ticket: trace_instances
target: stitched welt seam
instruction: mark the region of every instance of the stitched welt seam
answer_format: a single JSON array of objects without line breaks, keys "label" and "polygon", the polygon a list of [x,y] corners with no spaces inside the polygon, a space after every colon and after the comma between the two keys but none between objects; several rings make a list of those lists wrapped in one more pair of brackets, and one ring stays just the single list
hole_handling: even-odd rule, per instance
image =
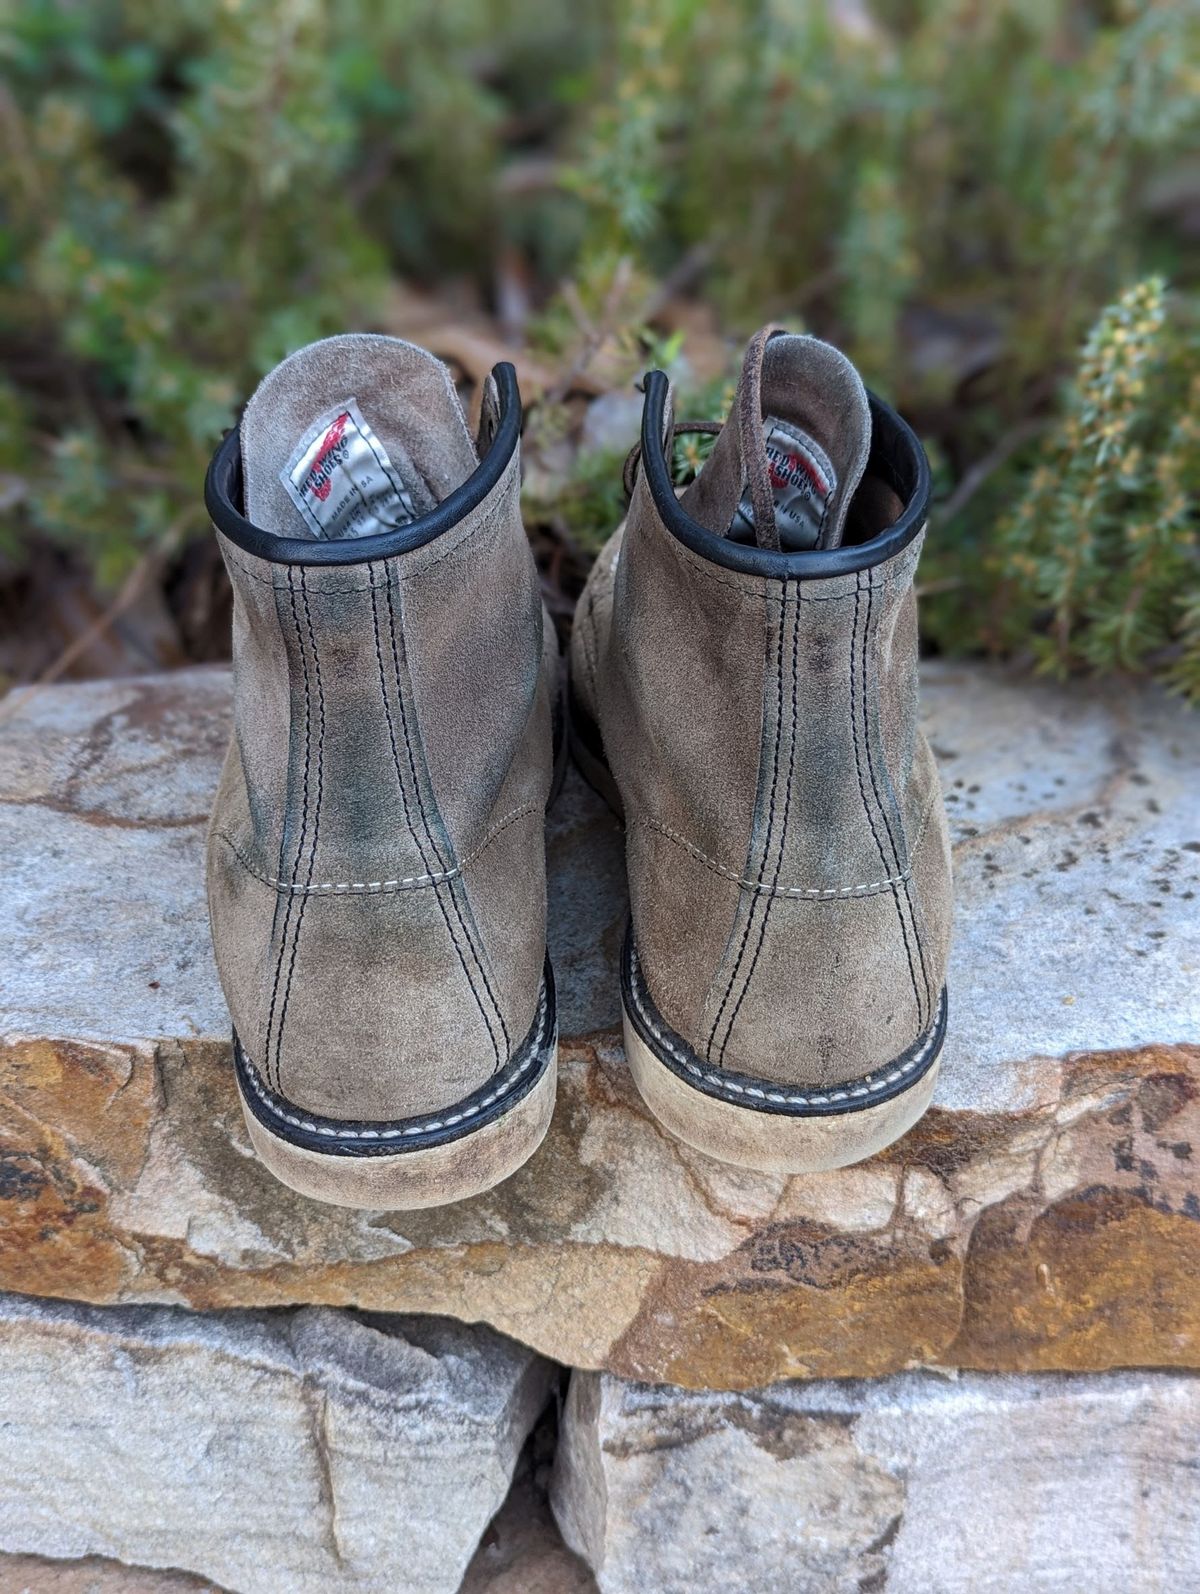
[{"label": "stitched welt seam", "polygon": [[293,885],[262,873],[248,860],[232,836],[219,830],[213,834],[226,843],[246,872],[262,883],[272,887],[281,894],[325,894],[329,895],[382,894],[402,890],[424,889],[458,877],[489,848],[504,830],[521,818],[541,811],[539,804],[527,804],[506,815],[477,848],[452,869],[434,873],[374,882],[327,882],[303,886]]},{"label": "stitched welt seam", "polygon": [[807,1106],[822,1105],[859,1098],[878,1093],[915,1070],[924,1061],[936,1038],[936,1025],[941,1016],[946,994],[943,990],[937,1005],[934,1025],[913,1044],[919,1048],[902,1063],[889,1064],[887,1074],[877,1071],[829,1090],[801,1095],[746,1084],[705,1069],[681,1051],[655,1022],[646,1005],[648,990],[635,948],[632,961],[631,993],[640,1017],[662,1047],[690,1073],[724,1091],[777,1104]]},{"label": "stitched welt seam", "polygon": [[[788,886],[771,887],[743,876],[712,858],[677,832],[655,820],[647,818],[634,818],[632,824],[658,833],[680,846],[699,862],[717,874],[742,888],[764,895],[811,900],[830,900],[882,893],[912,878],[912,862],[901,875],[869,883],[828,889]],[[922,842],[934,801],[932,796],[923,814],[910,850],[910,861],[914,858]]]},{"label": "stitched welt seam", "polygon": [[535,1023],[532,1050],[521,1062],[508,1065],[508,1076],[481,1100],[470,1106],[422,1123],[364,1128],[339,1127],[335,1124],[315,1122],[310,1118],[297,1116],[285,1110],[279,1097],[272,1099],[253,1063],[242,1053],[246,1066],[248,1079],[256,1095],[272,1112],[294,1126],[333,1139],[345,1141],[383,1141],[448,1128],[479,1114],[514,1089],[524,1074],[544,1057],[546,1037],[542,1032],[547,1010],[546,986],[543,981]]}]

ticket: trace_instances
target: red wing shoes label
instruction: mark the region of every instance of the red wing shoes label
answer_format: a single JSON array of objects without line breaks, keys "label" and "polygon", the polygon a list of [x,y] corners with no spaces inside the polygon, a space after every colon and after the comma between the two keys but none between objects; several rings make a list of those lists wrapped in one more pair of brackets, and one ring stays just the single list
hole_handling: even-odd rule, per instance
[{"label": "red wing shoes label", "polygon": [[[773,495],[776,521],[781,547],[787,551],[819,547],[827,510],[837,484],[834,469],[828,457],[815,441],[798,427],[771,416],[764,423],[764,443]],[[739,505],[733,529],[741,522],[753,530],[753,510],[747,494]]]},{"label": "red wing shoes label", "polygon": [[310,536],[324,540],[364,537],[396,528],[417,518],[413,503],[382,444],[364,418],[354,398],[349,398],[320,416],[298,444],[279,478],[303,517]]}]

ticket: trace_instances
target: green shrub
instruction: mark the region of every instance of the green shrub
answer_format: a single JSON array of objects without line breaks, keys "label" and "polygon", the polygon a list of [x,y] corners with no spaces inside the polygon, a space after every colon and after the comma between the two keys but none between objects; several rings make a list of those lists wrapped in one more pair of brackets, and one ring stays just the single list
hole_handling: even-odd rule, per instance
[{"label": "green shrub", "polygon": [[[1071,455],[1074,478],[1091,457],[1101,478],[1088,489],[1100,519],[1083,551],[1073,547],[1079,499],[1026,470],[1062,473],[1065,454],[1031,467],[1032,444],[1018,450],[931,545],[930,635],[939,646],[1018,646],[1047,624],[1039,650],[1054,664],[1164,668],[1194,691],[1200,614],[1189,582],[1196,446],[1186,419],[1196,262],[1181,220],[1195,204],[1192,156],[1200,126],[1200,6],[1159,0],[809,0],[609,0],[600,7],[368,0],[9,0],[0,12],[0,353],[0,494],[10,551],[34,533],[80,553],[107,585],[119,581],[146,546],[203,532],[198,485],[208,453],[257,379],[290,347],[343,327],[382,324],[395,278],[490,303],[500,261],[514,262],[533,299],[530,338],[561,375],[556,402],[580,369],[622,383],[658,353],[657,306],[682,292],[708,298],[732,338],[769,319],[794,318],[841,343],[929,438],[944,493],[1032,418],[1045,419],[1087,329],[1124,285],[1161,272],[1174,289],[1119,456]],[[597,461],[531,505],[547,525],[581,529],[607,491]],[[1064,426],[1078,426],[1095,381],[1088,354]],[[1181,501],[1150,443],[1154,428],[1171,437]],[[530,445],[569,423],[532,415]]]},{"label": "green shrub", "polygon": [[1042,666],[1064,672],[1074,666],[1135,671],[1155,668],[1190,693],[1200,697],[1200,562],[1197,558],[1197,506],[1200,501],[1200,330],[1192,305],[1169,305],[1161,279],[1150,278],[1127,291],[1102,314],[1089,336],[1065,405],[1066,417],[1042,450],[1013,512],[1001,520],[989,569],[996,585],[999,638],[1015,648],[1030,644]]}]

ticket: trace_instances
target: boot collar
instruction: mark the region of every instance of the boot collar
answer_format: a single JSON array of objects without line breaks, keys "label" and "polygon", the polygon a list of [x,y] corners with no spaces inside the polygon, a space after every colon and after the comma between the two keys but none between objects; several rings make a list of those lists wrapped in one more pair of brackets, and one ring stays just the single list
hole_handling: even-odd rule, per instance
[{"label": "boot collar", "polygon": [[205,479],[205,502],[210,518],[222,534],[249,555],[277,564],[319,566],[348,565],[389,558],[426,544],[453,527],[484,501],[502,479],[515,454],[522,424],[522,409],[514,366],[504,361],[493,368],[496,398],[494,412],[485,392],[485,429],[491,432],[490,445],[476,470],[431,512],[393,531],[369,537],[326,541],[275,536],[245,518],[241,511],[243,492],[239,429],[232,429],[212,457]]},{"label": "boot collar", "polygon": [[665,373],[656,369],[645,376],[641,444],[641,464],[657,513],[667,530],[694,553],[725,568],[745,574],[776,579],[825,579],[872,568],[894,557],[914,540],[927,520],[931,485],[928,462],[917,436],[897,412],[873,394],[868,393],[872,424],[872,441],[867,471],[884,479],[905,506],[897,521],[869,541],[830,549],[781,552],[737,543],[711,532],[687,514],[676,497],[663,444],[670,383]]}]

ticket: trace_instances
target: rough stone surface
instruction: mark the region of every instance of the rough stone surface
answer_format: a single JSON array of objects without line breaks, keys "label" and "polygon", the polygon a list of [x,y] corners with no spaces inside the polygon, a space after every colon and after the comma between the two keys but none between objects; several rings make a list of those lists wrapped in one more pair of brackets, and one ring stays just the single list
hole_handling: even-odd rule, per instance
[{"label": "rough stone surface", "polygon": [[874,1376],[924,1362],[998,1370],[1200,1363],[1200,1292],[1193,1267],[1200,1217],[1200,717],[1155,692],[1058,688],[981,668],[927,668],[923,695],[955,829],[958,896],[949,1042],[933,1111],[906,1140],[857,1169],[792,1180],[731,1170],[675,1144],[643,1112],[619,1048],[616,961],[624,914],[620,830],[574,776],[551,822],[552,945],[564,1019],[559,1107],[547,1143],[527,1167],[491,1194],[437,1212],[374,1215],[325,1209],[286,1192],[251,1158],[230,1073],[226,1016],[212,969],[203,896],[203,821],[225,737],[230,689],[222,670],[44,690],[24,699],[0,732],[0,911],[0,1287],[105,1302],[162,1301],[204,1308],[314,1302],[444,1314],[488,1322],[566,1363],[695,1387],[749,1387],[788,1377]]},{"label": "rough stone surface", "polygon": [[1126,1373],[1033,1376],[904,1374],[876,1381],[790,1383],[748,1394],[691,1394],[584,1372],[573,1376],[551,1500],[565,1537],[595,1569],[602,1594],[699,1594],[745,1588],[760,1594],[976,1594],[993,1589],[999,1594],[1169,1594],[1200,1586],[1200,1381],[1190,1374]]},{"label": "rough stone surface", "polygon": [[550,1509],[544,1486],[531,1467],[520,1467],[507,1500],[485,1533],[461,1586],[460,1594],[597,1594],[597,1583],[585,1563],[565,1545]]},{"label": "rough stone surface", "polygon": [[545,1362],[487,1329],[428,1319],[367,1318],[314,1307],[286,1313],[193,1314],[165,1308],[107,1309],[0,1297],[0,1549],[60,1558],[99,1556],[141,1567],[193,1572],[243,1594],[342,1590],[455,1594],[482,1534],[506,1494],[523,1443],[550,1392],[553,1373]]},{"label": "rough stone surface", "polygon": [[[565,1545],[550,1508],[546,1490],[554,1436],[553,1425],[542,1419],[548,1442],[537,1445],[542,1458],[535,1463],[528,1451],[542,1429],[536,1430],[520,1459],[510,1490],[494,1519],[487,1525],[457,1594],[597,1594],[597,1584],[587,1565]],[[0,1594],[228,1594],[217,1583],[188,1573],[134,1566],[99,1557],[65,1560],[29,1555],[0,1553]],[[405,1594],[405,1585],[397,1584],[393,1594]]]},{"label": "rough stone surface", "polygon": [[39,1556],[0,1554],[0,1594],[224,1594],[217,1584],[188,1574],[126,1566],[118,1562],[92,1557],[76,1560],[54,1560]]}]

